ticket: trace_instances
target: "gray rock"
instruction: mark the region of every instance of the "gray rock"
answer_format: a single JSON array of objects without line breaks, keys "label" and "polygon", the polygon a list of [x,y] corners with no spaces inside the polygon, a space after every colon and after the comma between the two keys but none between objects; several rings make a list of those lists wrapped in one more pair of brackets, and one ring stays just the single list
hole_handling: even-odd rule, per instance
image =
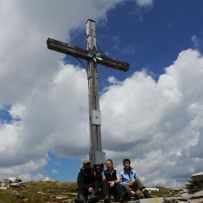
[{"label": "gray rock", "polygon": [[161,198],[154,198],[140,199],[139,198],[138,203],[163,203],[164,202],[163,198],[159,197]]},{"label": "gray rock", "polygon": [[203,198],[203,191],[199,191],[193,194],[190,194],[190,198]]},{"label": "gray rock", "polygon": [[192,180],[196,182],[200,182],[203,181],[203,172],[198,173],[194,174],[191,176],[191,178]]}]

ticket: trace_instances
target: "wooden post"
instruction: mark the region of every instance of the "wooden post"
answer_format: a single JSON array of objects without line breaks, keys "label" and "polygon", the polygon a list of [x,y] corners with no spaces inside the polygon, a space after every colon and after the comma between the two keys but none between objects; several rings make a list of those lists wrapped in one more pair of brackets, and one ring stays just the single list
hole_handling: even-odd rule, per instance
[{"label": "wooden post", "polygon": [[91,163],[94,165],[102,164],[103,163],[105,158],[105,154],[102,150],[101,133],[101,116],[99,103],[98,76],[96,57],[96,38],[95,25],[95,21],[91,20],[88,20],[86,24],[87,44],[87,48],[89,52],[93,54],[92,60],[88,60],[88,68],[87,72],[88,76],[88,81],[89,103],[89,116],[90,138],[90,152],[89,154]]}]

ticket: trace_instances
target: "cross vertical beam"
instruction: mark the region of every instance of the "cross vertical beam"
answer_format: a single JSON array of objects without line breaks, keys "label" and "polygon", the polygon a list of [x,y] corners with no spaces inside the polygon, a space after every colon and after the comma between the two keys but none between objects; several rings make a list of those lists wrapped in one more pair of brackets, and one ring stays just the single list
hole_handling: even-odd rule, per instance
[{"label": "cross vertical beam", "polygon": [[[87,72],[88,78],[88,82],[89,104],[89,117],[90,139],[90,152],[89,154],[91,163],[94,165],[102,164],[103,163],[105,158],[105,154],[102,150],[101,133],[101,118],[99,102],[98,77],[97,65],[96,58],[92,57],[88,62],[88,67]],[[95,25],[95,21],[89,19],[86,24],[87,44],[87,48],[90,53],[96,53],[96,38]]]}]

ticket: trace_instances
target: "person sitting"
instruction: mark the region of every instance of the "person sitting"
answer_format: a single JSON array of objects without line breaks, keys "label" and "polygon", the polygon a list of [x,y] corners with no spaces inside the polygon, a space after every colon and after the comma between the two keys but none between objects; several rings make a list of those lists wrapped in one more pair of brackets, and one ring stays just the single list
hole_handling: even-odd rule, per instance
[{"label": "person sitting", "polygon": [[123,160],[123,164],[124,168],[122,172],[121,170],[121,186],[122,184],[126,192],[127,190],[128,197],[135,196],[136,192],[138,189],[143,193],[145,198],[149,198],[151,197],[145,187],[141,181],[137,178],[135,170],[130,166],[131,162],[130,159],[125,159]]},{"label": "person sitting", "polygon": [[122,186],[120,184],[120,176],[119,171],[114,169],[113,165],[113,161],[111,159],[107,159],[106,162],[106,170],[104,170],[103,181],[102,180],[103,190],[104,198],[104,202],[109,202],[110,200],[110,196],[113,195],[116,201],[118,201],[120,200],[120,196],[122,192]]},{"label": "person sitting", "polygon": [[96,183],[95,178],[95,174],[93,168],[92,168],[89,160],[85,160],[83,163],[83,165],[78,174],[77,181],[78,189],[77,187],[78,192],[77,199],[76,197],[76,202],[85,203],[88,198],[88,194],[89,196],[89,200],[93,202],[96,201],[97,201],[98,197],[97,198],[98,192],[97,185],[94,183]]}]

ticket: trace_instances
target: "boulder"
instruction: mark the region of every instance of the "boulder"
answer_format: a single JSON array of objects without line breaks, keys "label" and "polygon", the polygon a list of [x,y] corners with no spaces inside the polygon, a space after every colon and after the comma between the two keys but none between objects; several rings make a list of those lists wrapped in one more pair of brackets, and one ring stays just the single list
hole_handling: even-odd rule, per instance
[{"label": "boulder", "polygon": [[138,203],[163,203],[164,202],[163,198],[159,197],[161,198],[152,198],[140,199],[139,198]]},{"label": "boulder", "polygon": [[192,180],[196,182],[200,182],[203,181],[203,172],[198,172],[200,173],[193,174],[191,177]]}]

